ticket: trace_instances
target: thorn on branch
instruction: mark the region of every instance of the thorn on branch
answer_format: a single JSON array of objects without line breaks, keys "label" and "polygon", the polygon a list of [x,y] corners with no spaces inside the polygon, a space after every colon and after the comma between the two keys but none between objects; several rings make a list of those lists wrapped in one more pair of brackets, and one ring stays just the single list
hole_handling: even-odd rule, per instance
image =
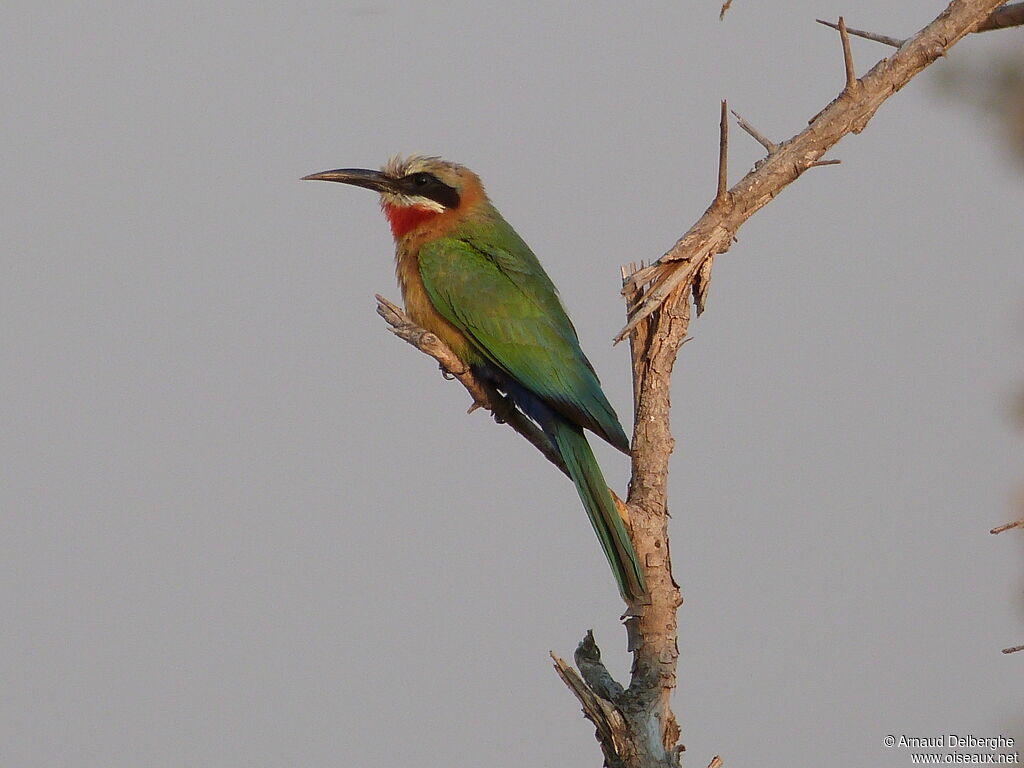
[{"label": "thorn on branch", "polygon": [[708,768],[721,768],[724,764],[724,762],[720,756],[716,755],[709,764]]},{"label": "thorn on branch", "polygon": [[766,138],[760,133],[734,110],[730,110],[736,119],[739,126],[747,133],[765,148],[769,155],[776,150],[778,145]]},{"label": "thorn on branch", "polygon": [[724,18],[724,16],[729,9],[732,3],[732,0],[725,0],[721,8],[719,17],[721,22]]},{"label": "thorn on branch", "polygon": [[816,161],[810,164],[809,168],[812,168],[821,166],[836,165],[841,164],[841,160],[837,159],[833,159],[831,160],[822,160]]},{"label": "thorn on branch", "polygon": [[1013,522],[998,526],[990,530],[990,534],[998,534],[1014,528],[1024,528],[1024,518]]},{"label": "thorn on branch", "polygon": [[728,116],[727,101],[722,99],[720,117],[720,145],[717,192],[713,205],[724,205],[729,201],[728,182]]},{"label": "thorn on branch", "polygon": [[856,75],[849,35],[845,24],[844,17],[840,16],[838,24],[843,50],[844,62],[846,74],[846,85],[844,89],[844,93],[853,94],[859,90],[860,85]]},{"label": "thorn on branch", "polygon": [[1020,645],[1002,649],[1001,653],[1005,654],[1010,654],[1022,651],[1024,651],[1024,645]]},{"label": "thorn on branch", "polygon": [[[848,27],[847,32],[852,35],[888,45],[897,48],[903,46],[904,40],[888,36]],[[834,29],[838,30],[841,28],[838,24],[816,18],[816,22]]]}]

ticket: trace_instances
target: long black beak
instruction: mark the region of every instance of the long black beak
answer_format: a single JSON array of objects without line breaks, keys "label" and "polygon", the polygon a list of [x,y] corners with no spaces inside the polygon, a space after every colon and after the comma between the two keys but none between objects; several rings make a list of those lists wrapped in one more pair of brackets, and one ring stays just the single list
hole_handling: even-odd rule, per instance
[{"label": "long black beak", "polygon": [[398,191],[395,181],[380,171],[361,169],[337,169],[315,173],[305,176],[301,180],[318,180],[339,182],[369,189],[382,193]]}]

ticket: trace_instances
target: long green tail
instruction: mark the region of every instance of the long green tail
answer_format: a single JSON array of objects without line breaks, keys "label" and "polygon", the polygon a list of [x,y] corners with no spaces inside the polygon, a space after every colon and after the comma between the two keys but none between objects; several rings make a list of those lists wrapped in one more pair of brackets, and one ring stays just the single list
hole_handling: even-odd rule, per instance
[{"label": "long green tail", "polygon": [[635,551],[617,507],[595,457],[580,426],[557,417],[547,430],[557,446],[600,541],[624,600],[631,602],[646,593],[645,580]]}]

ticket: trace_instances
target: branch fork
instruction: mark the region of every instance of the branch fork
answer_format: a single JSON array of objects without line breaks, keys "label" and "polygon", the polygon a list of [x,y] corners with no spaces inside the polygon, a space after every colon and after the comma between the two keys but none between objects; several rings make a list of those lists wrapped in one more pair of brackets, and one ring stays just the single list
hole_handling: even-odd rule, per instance
[{"label": "branch fork", "polygon": [[[820,159],[845,135],[862,131],[882,103],[966,35],[976,29],[985,29],[985,19],[991,19],[1005,0],[953,0],[943,12],[913,37],[899,43],[898,50],[889,58],[880,60],[862,79],[856,76],[848,30],[842,17],[836,25],[843,45],[844,87],[835,100],[810,120],[807,128],[781,144],[768,141],[742,121],[740,125],[766,148],[769,155],[724,194],[721,188],[724,142],[720,139],[719,185],[712,204],[698,221],[654,264],[633,274],[628,287],[648,286],[642,297],[630,306],[626,324],[614,339],[616,343],[625,339],[648,317],[671,296],[694,287],[705,261],[729,250],[741,225],[810,167],[835,163]],[[707,291],[697,290],[694,295],[699,310],[704,308],[698,299]],[[1002,14],[1015,6],[1008,6],[998,14],[1005,21],[1008,17]],[[719,204],[728,195],[730,206]]]}]

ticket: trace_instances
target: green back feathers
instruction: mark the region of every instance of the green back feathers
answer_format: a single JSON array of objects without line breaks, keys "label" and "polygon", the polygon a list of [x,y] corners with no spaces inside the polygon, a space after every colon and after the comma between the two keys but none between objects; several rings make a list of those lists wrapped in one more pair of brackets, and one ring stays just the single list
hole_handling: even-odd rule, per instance
[{"label": "green back feathers", "polygon": [[471,340],[476,352],[540,396],[551,408],[592,431],[627,453],[629,443],[590,363],[582,352],[574,327],[564,311],[553,284],[530,249],[493,207],[489,205],[446,236],[426,242],[419,250],[419,268],[427,292],[436,309]]}]

